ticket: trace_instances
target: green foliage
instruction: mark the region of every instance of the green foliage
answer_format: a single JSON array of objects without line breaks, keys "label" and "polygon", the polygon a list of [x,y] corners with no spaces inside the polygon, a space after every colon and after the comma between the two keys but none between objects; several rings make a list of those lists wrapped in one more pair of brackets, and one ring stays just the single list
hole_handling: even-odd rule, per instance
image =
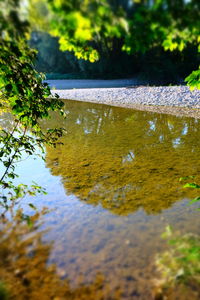
[{"label": "green foliage", "polygon": [[114,39],[122,37],[128,29],[128,25],[126,20],[123,16],[122,12],[119,8],[114,12],[109,2],[105,0],[97,1],[98,0],[86,1],[64,1],[56,1],[48,0],[50,6],[54,14],[51,24],[52,27],[51,32],[54,36],[60,37],[59,43],[61,51],[72,51],[78,59],[88,60],[93,63],[99,59],[99,51],[100,53],[103,47],[107,49],[112,48]]},{"label": "green foliage", "polygon": [[184,188],[190,187],[191,188],[199,189],[200,187],[200,185],[199,185],[195,183],[188,183],[184,185]]},{"label": "green foliage", "polygon": [[180,78],[183,78],[196,67],[197,61],[196,51],[194,47],[190,49],[186,48],[182,53],[167,52],[157,48],[148,51],[143,55],[139,53],[135,54],[128,54],[124,51],[121,51],[121,46],[122,44],[120,40],[115,40],[113,49],[109,49],[106,53],[104,50],[100,51],[100,58],[97,62],[91,63],[85,60],[76,58],[70,51],[60,52],[57,38],[52,37],[46,33],[33,31],[31,36],[30,45],[38,51],[35,67],[38,72],[46,72],[47,79],[95,79],[120,78],[137,77],[141,82],[151,84],[167,84],[180,82]]},{"label": "green foliage", "polygon": [[[143,1],[136,1],[130,2],[122,0],[109,0],[75,1],[31,0],[29,13],[32,26],[34,30],[46,30],[55,36],[59,38],[60,47],[66,54],[62,64],[59,62],[57,49],[54,56],[58,58],[56,68],[60,65],[63,69],[66,65],[66,70],[58,72],[62,73],[79,73],[78,78],[109,78],[125,77],[139,75],[139,79],[155,84],[159,79],[161,83],[167,84],[179,82],[198,66],[197,49],[199,42],[199,2],[195,0],[188,2],[180,0],[171,1],[167,0]],[[39,57],[42,58],[48,57],[44,60],[48,65],[53,58],[52,49],[45,50],[45,46],[43,50],[40,46],[39,53]],[[49,70],[45,70],[43,59],[40,62],[42,69],[49,73]],[[77,59],[76,61],[68,52],[74,53]],[[72,65],[75,68],[73,72],[71,70]],[[66,60],[69,62],[70,66],[66,64]],[[50,72],[56,73],[59,71],[52,71]],[[125,54],[130,54],[127,58]],[[93,64],[88,63],[88,61],[93,62]],[[162,50],[166,51],[165,55]],[[45,22],[49,23],[44,25]]]},{"label": "green foliage", "polygon": [[[63,133],[61,128],[43,130],[40,124],[41,120],[50,117],[50,112],[58,110],[62,113],[63,102],[56,97],[51,99],[50,89],[47,84],[43,83],[43,76],[35,71],[33,64],[36,55],[35,51],[30,48],[27,42],[27,38],[29,34],[29,25],[27,21],[23,19],[20,10],[20,2],[17,0],[0,0],[0,45],[1,49],[0,56],[0,101],[2,112],[7,111],[13,115],[13,119],[10,121],[9,128],[2,128],[0,138],[1,149],[0,154],[0,163],[5,167],[0,177],[0,183],[2,190],[2,205],[5,210],[9,208],[8,201],[12,202],[13,198],[17,199],[23,195],[24,191],[28,192],[27,187],[23,186],[19,186],[15,187],[11,182],[18,176],[15,172],[15,163],[21,160],[23,152],[29,155],[34,155],[38,147],[44,152],[43,145],[48,144],[55,145],[57,138]],[[15,193],[14,197],[10,191],[9,200],[3,193],[5,189],[11,189]],[[32,186],[30,191],[35,192],[36,187]]]},{"label": "green foliage", "polygon": [[200,89],[200,66],[199,69],[195,71],[193,71],[190,75],[186,77],[185,81],[186,81],[188,86],[190,86],[191,90],[194,90],[195,88]]},{"label": "green foliage", "polygon": [[[9,182],[4,183],[3,189],[6,189],[7,192],[1,194],[0,197],[0,207],[4,210],[2,211],[1,209],[1,218],[5,219],[5,215],[8,210],[12,213],[12,210],[17,207],[17,206],[25,196],[34,196],[38,194],[42,194],[45,195],[47,194],[44,188],[43,188],[36,183],[34,181],[30,187],[24,184],[14,185],[11,181],[7,181]],[[30,220],[29,216],[22,213],[22,220],[26,220],[29,225],[30,225]],[[29,203],[28,205],[31,209],[36,210],[36,208],[33,203]]]},{"label": "green foliage", "polygon": [[[200,189],[200,185],[193,182],[194,183],[187,183],[182,187],[187,188]],[[196,197],[189,202],[189,204],[192,204],[197,202],[200,201],[200,197],[198,197],[200,196]],[[189,176],[183,179],[194,178],[194,176],[193,176]]]},{"label": "green foliage", "polygon": [[198,197],[194,198],[194,199],[190,201],[190,204],[192,204],[196,202],[200,201],[200,197]]},{"label": "green foliage", "polygon": [[163,253],[158,256],[156,261],[157,267],[161,274],[163,281],[164,287],[175,286],[181,282],[187,284],[188,281],[192,281],[200,283],[200,237],[192,234],[181,235],[179,234],[175,234],[167,229],[165,235],[169,241],[169,250]]},{"label": "green foliage", "polygon": [[[119,51],[124,51],[130,54],[144,54],[156,49],[163,50],[170,52],[183,52],[192,46],[198,48],[200,32],[200,5],[198,0],[185,1],[183,0],[156,0],[152,2],[148,1],[134,1],[132,4],[124,5],[124,1],[100,0],[84,1],[61,1],[47,0],[50,6],[52,15],[52,19],[50,23],[52,27],[51,33],[59,37],[60,47],[61,51],[72,51],[78,59],[88,60],[94,62],[101,57],[105,57],[114,47],[118,51],[116,47],[116,39],[120,45]],[[195,79],[200,75],[193,73],[192,77],[188,77],[188,83],[193,88],[199,88],[199,80]],[[165,72],[160,64],[160,71]],[[175,72],[172,69],[171,75]]]},{"label": "green foliage", "polygon": [[0,299],[3,300],[7,300],[9,298],[9,294],[7,289],[4,283],[0,281]]}]

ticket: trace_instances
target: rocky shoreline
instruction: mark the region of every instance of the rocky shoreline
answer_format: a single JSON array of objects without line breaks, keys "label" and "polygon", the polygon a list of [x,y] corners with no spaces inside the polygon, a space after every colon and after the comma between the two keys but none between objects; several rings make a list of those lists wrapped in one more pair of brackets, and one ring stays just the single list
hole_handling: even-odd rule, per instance
[{"label": "rocky shoreline", "polygon": [[56,93],[63,99],[91,102],[137,109],[138,110],[145,110],[155,112],[171,114],[180,116],[185,115],[197,118],[200,118],[200,90],[196,90],[192,91],[186,86],[161,86],[157,87],[141,86],[129,86],[131,87],[115,88],[93,88],[62,90],[52,90],[52,94]]}]

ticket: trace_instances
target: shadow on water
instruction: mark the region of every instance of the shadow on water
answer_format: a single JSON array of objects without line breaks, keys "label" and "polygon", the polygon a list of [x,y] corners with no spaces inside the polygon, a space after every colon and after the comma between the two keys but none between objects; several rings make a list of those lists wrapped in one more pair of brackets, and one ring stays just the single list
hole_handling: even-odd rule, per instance
[{"label": "shadow on water", "polygon": [[[93,282],[87,285],[81,284],[81,277],[79,286],[74,289],[71,288],[67,279],[62,280],[56,272],[56,266],[47,264],[50,252],[52,247],[52,243],[43,243],[42,238],[44,232],[37,232],[41,225],[41,218],[44,213],[36,213],[31,218],[33,225],[31,228],[25,223],[21,221],[19,217],[15,216],[11,223],[8,219],[1,228],[0,235],[0,241],[1,245],[0,250],[0,300],[13,299],[30,299],[34,300],[38,299],[47,300],[52,299],[85,300],[104,299],[106,289],[109,294],[109,285],[105,281],[104,277],[99,273],[94,279]],[[115,300],[120,299],[120,292],[118,289],[109,299]]]},{"label": "shadow on water", "polygon": [[[43,125],[48,127],[48,123],[66,129],[66,135],[61,139],[62,145],[46,149],[46,169],[42,160],[26,162],[20,170],[21,178],[37,181],[48,189],[47,201],[44,197],[35,198],[35,202],[37,206],[48,206],[52,211],[43,216],[43,226],[37,230],[32,256],[26,254],[24,262],[13,245],[17,242],[14,234],[9,236],[13,242],[6,245],[14,257],[19,257],[19,263],[23,265],[30,276],[34,278],[28,289],[38,297],[39,290],[50,295],[57,287],[69,294],[65,297],[58,293],[58,299],[112,299],[110,295],[115,298],[137,300],[152,300],[153,279],[158,276],[155,264],[155,255],[168,249],[166,243],[160,237],[168,223],[182,234],[189,232],[198,234],[200,223],[199,212],[195,211],[194,206],[187,206],[188,199],[197,196],[197,191],[183,188],[178,178],[193,174],[200,183],[199,172],[200,141],[199,137],[200,121],[190,118],[183,118],[114,107],[71,101],[66,101],[65,110],[68,117],[64,121],[57,116]],[[17,279],[19,266],[5,265],[6,261],[0,261],[5,271],[7,266],[13,275],[11,285]],[[49,275],[49,266],[54,271]],[[53,293],[52,299],[57,299]],[[48,230],[40,234],[43,229]],[[60,282],[62,277],[65,283]],[[67,291],[63,287],[64,283]]]},{"label": "shadow on water", "polygon": [[[86,203],[96,205],[100,204],[104,208],[118,215],[127,215],[138,210],[141,206],[148,214],[157,213],[171,206],[175,201],[194,195],[193,192],[184,190],[179,182],[179,177],[190,175],[198,175],[200,170],[198,162],[200,154],[200,141],[199,137],[200,121],[190,118],[177,118],[173,116],[137,111],[119,108],[85,103],[67,102],[65,108],[67,115],[66,121],[62,124],[68,133],[62,139],[63,144],[55,149],[47,148],[47,164],[53,175],[60,175],[67,194],[73,194]],[[58,120],[57,124],[61,125]]]},{"label": "shadow on water", "polygon": [[188,199],[197,195],[195,191],[182,189],[183,183],[178,183],[181,176],[194,175],[199,179],[199,166],[200,142],[199,137],[200,121],[190,118],[179,118],[172,116],[86,103],[67,101],[65,108],[67,119],[63,122],[57,118],[55,122],[66,129],[66,134],[61,140],[63,144],[54,149],[47,149],[46,164],[53,175],[60,177],[70,203],[73,207],[70,211],[65,208],[66,200],[60,201],[62,207],[57,212],[58,222],[55,216],[50,216],[49,221],[53,223],[54,228],[48,238],[56,239],[57,243],[51,255],[50,261],[55,262],[61,271],[67,266],[67,274],[75,285],[77,274],[83,274],[85,282],[89,282],[99,270],[105,275],[113,290],[120,287],[122,291],[121,299],[152,299],[152,278],[157,276],[154,261],[155,253],[164,251],[167,246],[160,236],[169,223],[182,233],[193,232],[198,234],[199,223],[199,213],[194,211],[194,207],[187,207]]}]

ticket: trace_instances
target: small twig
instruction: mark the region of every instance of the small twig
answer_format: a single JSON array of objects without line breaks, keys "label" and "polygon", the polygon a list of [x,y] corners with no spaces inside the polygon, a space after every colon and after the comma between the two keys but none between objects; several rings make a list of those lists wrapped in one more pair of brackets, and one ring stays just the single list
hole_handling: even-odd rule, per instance
[{"label": "small twig", "polygon": [[[0,182],[2,182],[6,175],[11,165],[12,165],[16,155],[19,151],[19,147],[18,149],[16,149],[12,157],[10,162],[5,171],[0,180]],[[27,127],[25,127],[22,137],[20,138],[22,141],[26,133],[27,129]]]}]

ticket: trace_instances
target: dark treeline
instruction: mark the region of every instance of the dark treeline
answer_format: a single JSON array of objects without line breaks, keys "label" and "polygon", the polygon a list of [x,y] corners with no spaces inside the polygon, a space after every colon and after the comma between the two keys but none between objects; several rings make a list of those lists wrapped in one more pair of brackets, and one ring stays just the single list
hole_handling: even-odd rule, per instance
[{"label": "dark treeline", "polygon": [[35,31],[32,34],[30,46],[38,50],[38,57],[35,66],[38,71],[46,73],[48,78],[65,78],[70,79],[77,78],[100,79],[131,77],[136,77],[142,81],[147,81],[150,83],[164,83],[168,84],[173,83],[179,83],[193,70],[198,66],[198,56],[195,46],[189,46],[182,52],[177,51],[171,52],[166,52],[160,47],[152,49],[143,54],[139,53],[133,54],[128,54],[121,50],[121,45],[120,41],[116,39],[114,48],[105,50],[101,52],[99,61],[92,63],[85,60],[76,58],[72,52],[66,51],[64,52],[59,50],[59,46],[58,39],[49,35],[48,33]]},{"label": "dark treeline", "polygon": [[[52,21],[43,28],[34,26],[30,43],[32,47],[38,49],[38,57],[36,63],[36,70],[47,73],[47,77],[58,78],[81,78],[100,79],[130,77],[136,77],[142,81],[150,83],[179,83],[194,70],[198,68],[199,62],[197,47],[198,49],[199,4],[197,0],[186,1],[182,0],[141,0],[135,1],[121,0],[83,1],[60,1],[58,5],[56,1],[47,0],[51,7]],[[31,0],[33,4],[31,13],[36,10],[36,16],[40,15],[40,19],[46,22],[47,8],[44,0]],[[48,34],[53,28],[54,38]],[[88,57],[93,50],[97,52],[92,54],[92,60]],[[46,11],[42,15],[42,10]]]}]

